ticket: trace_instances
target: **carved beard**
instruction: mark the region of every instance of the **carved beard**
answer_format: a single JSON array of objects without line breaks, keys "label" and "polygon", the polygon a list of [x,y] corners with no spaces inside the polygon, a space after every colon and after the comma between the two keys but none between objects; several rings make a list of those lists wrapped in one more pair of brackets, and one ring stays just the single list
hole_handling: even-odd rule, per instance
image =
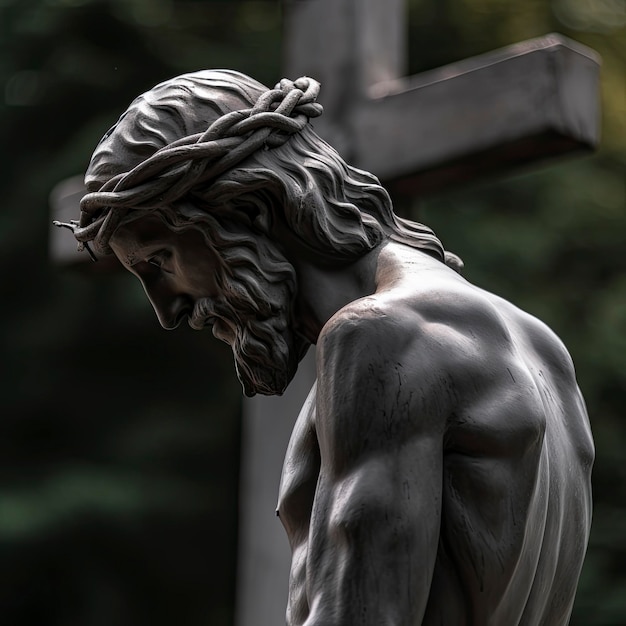
[{"label": "carved beard", "polygon": [[[251,320],[238,329],[233,350],[237,374],[246,395],[251,398],[256,392],[265,395],[279,395],[283,393],[295,375],[299,361],[292,332],[286,322],[286,316],[280,316],[261,321]],[[274,340],[266,341],[262,338],[266,333],[272,336]]]},{"label": "carved beard", "polygon": [[246,396],[251,397],[258,393],[264,395],[281,395],[295,375],[299,363],[308,349],[309,343],[295,335],[290,313],[292,296],[287,288],[281,285],[271,285],[272,315],[260,320],[258,310],[251,310],[250,297],[244,283],[237,280],[222,301],[217,302],[207,298],[196,301],[190,321],[192,327],[198,329],[208,325],[215,326],[214,333],[217,337],[230,344],[234,355],[236,371]]}]

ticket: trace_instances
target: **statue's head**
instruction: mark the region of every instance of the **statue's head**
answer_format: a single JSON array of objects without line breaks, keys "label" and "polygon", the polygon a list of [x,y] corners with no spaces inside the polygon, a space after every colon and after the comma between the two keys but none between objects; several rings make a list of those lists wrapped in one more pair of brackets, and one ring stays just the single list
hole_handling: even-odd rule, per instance
[{"label": "statue's head", "polygon": [[356,260],[388,239],[398,240],[444,260],[450,258],[429,228],[394,216],[388,194],[373,175],[348,166],[338,154],[314,133],[309,122],[323,111],[316,101],[319,85],[311,79],[283,80],[272,90],[238,72],[219,70],[187,74],[160,84],[136,99],[112,129],[106,133],[94,153],[85,177],[88,192],[81,202],[81,220],[72,227],[80,245],[92,246],[100,253],[114,252],[126,267],[139,276],[164,328],[175,328],[186,316],[194,329],[212,325],[214,334],[232,345],[238,374],[247,395],[283,393],[311,341],[300,334],[293,310],[298,287],[296,272],[282,243],[280,233],[288,232],[297,249],[323,263],[343,264]]}]

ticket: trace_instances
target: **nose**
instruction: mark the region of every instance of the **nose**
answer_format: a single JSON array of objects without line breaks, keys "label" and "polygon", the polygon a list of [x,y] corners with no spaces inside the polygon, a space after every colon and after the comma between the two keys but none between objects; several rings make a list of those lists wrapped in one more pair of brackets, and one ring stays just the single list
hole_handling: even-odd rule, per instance
[{"label": "nose", "polygon": [[165,290],[150,288],[144,284],[144,288],[156,314],[160,324],[165,330],[172,330],[179,326],[182,320],[193,311],[193,305],[191,300],[187,295],[171,293]]}]

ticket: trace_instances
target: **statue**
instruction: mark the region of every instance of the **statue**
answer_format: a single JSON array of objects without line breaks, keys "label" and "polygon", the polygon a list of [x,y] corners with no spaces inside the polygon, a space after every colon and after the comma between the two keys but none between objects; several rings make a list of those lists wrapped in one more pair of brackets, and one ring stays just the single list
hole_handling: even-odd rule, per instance
[{"label": "statue", "polygon": [[372,625],[567,625],[589,535],[591,516],[590,476],[594,453],[588,418],[569,354],[556,336],[541,322],[507,302],[467,282],[460,274],[462,264],[426,226],[394,216],[388,194],[373,175],[353,168],[315,134],[309,122],[323,111],[316,100],[319,87],[313,79],[283,80],[272,90],[237,72],[219,70],[187,74],[163,83],[137,98],[97,146],[86,174],[87,194],[82,201],[80,221],[68,224],[82,247],[114,255],[141,281],[163,328],[173,329],[186,319],[195,330],[207,328],[232,347],[237,372],[246,395],[283,393],[310,345],[317,344],[317,380],[297,420],[286,456],[277,511],[291,543],[292,561],[287,619],[289,626]]}]

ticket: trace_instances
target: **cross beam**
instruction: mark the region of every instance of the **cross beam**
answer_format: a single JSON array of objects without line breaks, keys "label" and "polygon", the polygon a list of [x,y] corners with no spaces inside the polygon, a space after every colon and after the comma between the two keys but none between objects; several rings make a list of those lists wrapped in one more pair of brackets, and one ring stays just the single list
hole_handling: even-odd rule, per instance
[{"label": "cross beam", "polygon": [[[394,80],[371,86],[370,96],[356,105],[353,125],[361,131],[354,134],[355,161],[358,166],[378,173],[392,191],[415,193],[436,190],[446,185],[475,179],[485,173],[490,175],[546,159],[595,148],[599,139],[599,60],[591,50],[561,36],[554,34],[514,45],[409,78]],[[380,119],[393,120],[393,124],[381,124]]]}]

